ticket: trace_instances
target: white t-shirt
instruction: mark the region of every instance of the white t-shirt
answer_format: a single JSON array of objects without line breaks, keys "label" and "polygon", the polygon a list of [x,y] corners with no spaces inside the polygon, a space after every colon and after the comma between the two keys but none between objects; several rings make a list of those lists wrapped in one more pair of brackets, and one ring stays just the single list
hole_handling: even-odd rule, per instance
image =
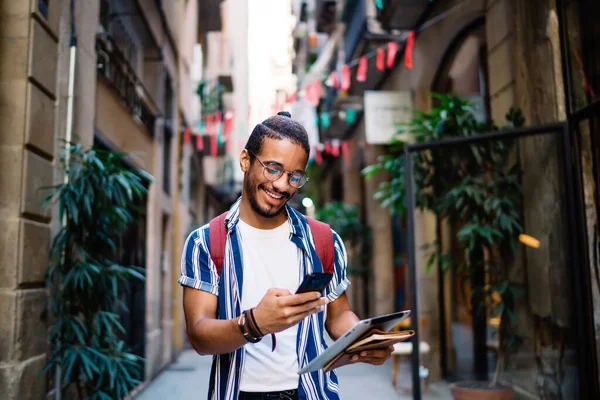
[{"label": "white t-shirt", "polygon": [[[255,228],[239,220],[238,227],[242,245],[243,267],[242,310],[256,307],[270,288],[287,289],[292,293],[296,291],[300,282],[299,271],[299,248],[289,239],[291,230],[288,220],[280,227],[270,230],[263,230]],[[299,378],[297,374],[298,366],[296,347],[297,325],[276,334],[276,349],[272,352],[272,335],[267,335],[258,343],[245,345],[245,358],[239,390],[246,392],[267,392],[294,389],[298,387]]]}]

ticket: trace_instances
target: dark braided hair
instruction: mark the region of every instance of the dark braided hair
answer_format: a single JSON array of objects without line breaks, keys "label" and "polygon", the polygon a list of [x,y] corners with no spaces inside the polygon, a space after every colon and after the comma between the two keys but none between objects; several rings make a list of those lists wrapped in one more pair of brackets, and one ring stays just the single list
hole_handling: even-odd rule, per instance
[{"label": "dark braided hair", "polygon": [[300,144],[309,156],[310,148],[307,131],[301,124],[291,119],[291,114],[286,111],[281,111],[276,115],[271,117],[256,125],[251,134],[246,144],[245,149],[249,151],[250,161],[254,161],[254,154],[260,154],[265,137],[281,140],[286,139],[296,144]]}]

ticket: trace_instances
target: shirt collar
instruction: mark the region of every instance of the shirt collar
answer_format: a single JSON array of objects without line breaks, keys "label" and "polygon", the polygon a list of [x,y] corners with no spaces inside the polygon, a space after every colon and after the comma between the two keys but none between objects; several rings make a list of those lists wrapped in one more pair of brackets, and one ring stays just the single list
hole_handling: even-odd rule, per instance
[{"label": "shirt collar", "polygon": [[[303,232],[307,231],[303,227],[303,223],[307,224],[306,218],[298,211],[286,204],[285,207],[291,229],[291,234],[294,236],[303,237]],[[236,227],[239,220],[241,197],[239,197],[229,210],[225,218],[225,225],[228,230],[231,231]]]}]

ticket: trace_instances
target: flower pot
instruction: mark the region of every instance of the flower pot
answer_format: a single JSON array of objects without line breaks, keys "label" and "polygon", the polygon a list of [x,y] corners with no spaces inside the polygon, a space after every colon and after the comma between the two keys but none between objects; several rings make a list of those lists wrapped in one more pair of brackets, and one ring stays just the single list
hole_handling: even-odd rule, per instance
[{"label": "flower pot", "polygon": [[509,387],[497,384],[491,387],[488,381],[460,381],[450,384],[450,390],[454,400],[513,400],[513,390]]}]

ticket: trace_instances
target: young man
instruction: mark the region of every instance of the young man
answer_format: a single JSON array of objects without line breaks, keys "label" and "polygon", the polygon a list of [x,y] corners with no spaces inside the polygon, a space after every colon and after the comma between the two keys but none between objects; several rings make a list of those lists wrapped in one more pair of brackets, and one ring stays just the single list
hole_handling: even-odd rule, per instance
[{"label": "young man", "polygon": [[[225,219],[227,242],[223,265],[220,274],[210,256],[209,224],[190,233],[183,250],[179,283],[184,286],[183,302],[189,339],[194,349],[200,354],[214,354],[208,399],[295,399],[328,400],[339,399],[336,372],[325,373],[321,370],[298,376],[297,371],[325,350],[324,327],[334,341],[360,321],[350,308],[345,292],[350,282],[346,277],[346,253],[341,238],[332,230],[334,246],[334,276],[323,297],[317,292],[294,294],[305,275],[323,270],[305,217],[286,203],[308,179],[305,172],[310,150],[306,130],[286,112],[282,112],[255,127],[240,157],[240,166],[245,175],[242,196],[230,209]],[[364,352],[354,357],[354,361],[381,365],[390,355],[390,349]]]}]

